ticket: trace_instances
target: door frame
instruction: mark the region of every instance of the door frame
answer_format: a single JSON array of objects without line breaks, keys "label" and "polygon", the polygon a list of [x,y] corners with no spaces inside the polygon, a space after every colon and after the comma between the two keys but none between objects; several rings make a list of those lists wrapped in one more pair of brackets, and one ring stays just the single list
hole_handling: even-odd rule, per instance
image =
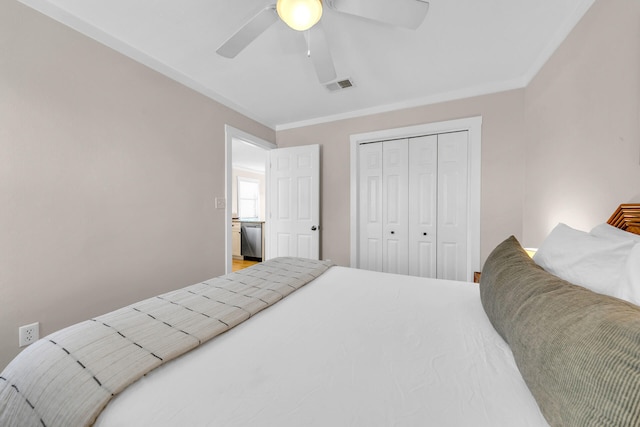
[{"label": "door frame", "polygon": [[[232,156],[233,140],[238,139],[266,150],[277,148],[276,144],[270,142],[249,133],[225,124],[225,221],[225,274],[232,273],[232,177],[233,161]],[[268,190],[265,185],[265,203],[268,203]],[[268,183],[269,168],[266,168],[266,179]],[[268,221],[267,217],[264,221]]]},{"label": "door frame", "polygon": [[358,174],[359,170],[358,155],[358,146],[363,143],[387,140],[408,138],[432,134],[438,134],[459,131],[468,131],[468,193],[467,198],[468,220],[467,255],[467,281],[473,281],[473,271],[480,271],[480,213],[481,191],[481,138],[482,116],[466,118],[437,122],[350,135],[350,266],[358,269]]}]

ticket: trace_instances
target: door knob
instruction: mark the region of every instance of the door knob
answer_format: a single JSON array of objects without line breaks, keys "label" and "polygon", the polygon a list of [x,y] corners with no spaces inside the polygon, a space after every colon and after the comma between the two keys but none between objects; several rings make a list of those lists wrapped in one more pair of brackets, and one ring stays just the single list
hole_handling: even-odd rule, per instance
[{"label": "door knob", "polygon": [[311,230],[314,231],[318,230],[317,229],[317,226],[313,225],[312,227],[311,225]]},{"label": "door knob", "polygon": [[395,234],[395,231],[391,231],[391,234]]}]

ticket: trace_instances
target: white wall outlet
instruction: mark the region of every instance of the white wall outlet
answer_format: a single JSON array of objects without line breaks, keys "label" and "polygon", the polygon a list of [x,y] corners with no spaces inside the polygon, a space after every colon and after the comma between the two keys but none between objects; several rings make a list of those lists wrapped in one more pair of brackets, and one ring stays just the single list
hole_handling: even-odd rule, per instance
[{"label": "white wall outlet", "polygon": [[19,347],[24,347],[31,344],[39,339],[39,322],[30,324],[19,327]]},{"label": "white wall outlet", "polygon": [[225,198],[217,197],[215,199],[215,208],[218,209],[225,209],[226,207],[226,200]]}]

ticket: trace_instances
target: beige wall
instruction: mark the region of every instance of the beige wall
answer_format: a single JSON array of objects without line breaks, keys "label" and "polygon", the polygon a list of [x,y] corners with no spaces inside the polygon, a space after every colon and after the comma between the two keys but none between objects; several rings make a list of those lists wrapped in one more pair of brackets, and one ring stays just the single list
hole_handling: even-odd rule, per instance
[{"label": "beige wall", "polygon": [[587,230],[599,223],[605,222],[619,203],[640,200],[640,0],[597,0],[588,12],[527,88],[525,92],[526,142],[526,175],[524,221],[524,244],[538,246],[551,229],[560,221]]},{"label": "beige wall", "polygon": [[524,155],[523,147],[524,109],[524,90],[516,90],[495,94],[387,113],[280,131],[277,134],[277,144],[282,147],[306,144],[320,144],[323,169],[321,184],[322,257],[330,259],[340,265],[349,265],[350,261],[350,183],[350,135],[360,133],[481,115],[483,119],[482,128],[481,252],[482,262],[497,243],[511,234],[521,237],[522,230],[523,183]]},{"label": "beige wall", "polygon": [[0,370],[17,352],[18,325],[41,321],[41,335],[149,296],[224,273],[224,210],[214,209],[214,196],[224,196],[224,123],[274,142],[276,133],[47,18],[12,0],[0,0]]}]

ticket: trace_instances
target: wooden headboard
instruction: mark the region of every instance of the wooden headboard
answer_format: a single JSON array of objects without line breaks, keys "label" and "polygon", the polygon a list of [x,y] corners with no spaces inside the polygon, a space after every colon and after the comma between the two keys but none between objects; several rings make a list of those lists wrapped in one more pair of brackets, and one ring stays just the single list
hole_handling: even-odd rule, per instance
[{"label": "wooden headboard", "polygon": [[607,222],[609,224],[623,230],[636,234],[640,234],[640,204],[621,204],[612,215]]}]

